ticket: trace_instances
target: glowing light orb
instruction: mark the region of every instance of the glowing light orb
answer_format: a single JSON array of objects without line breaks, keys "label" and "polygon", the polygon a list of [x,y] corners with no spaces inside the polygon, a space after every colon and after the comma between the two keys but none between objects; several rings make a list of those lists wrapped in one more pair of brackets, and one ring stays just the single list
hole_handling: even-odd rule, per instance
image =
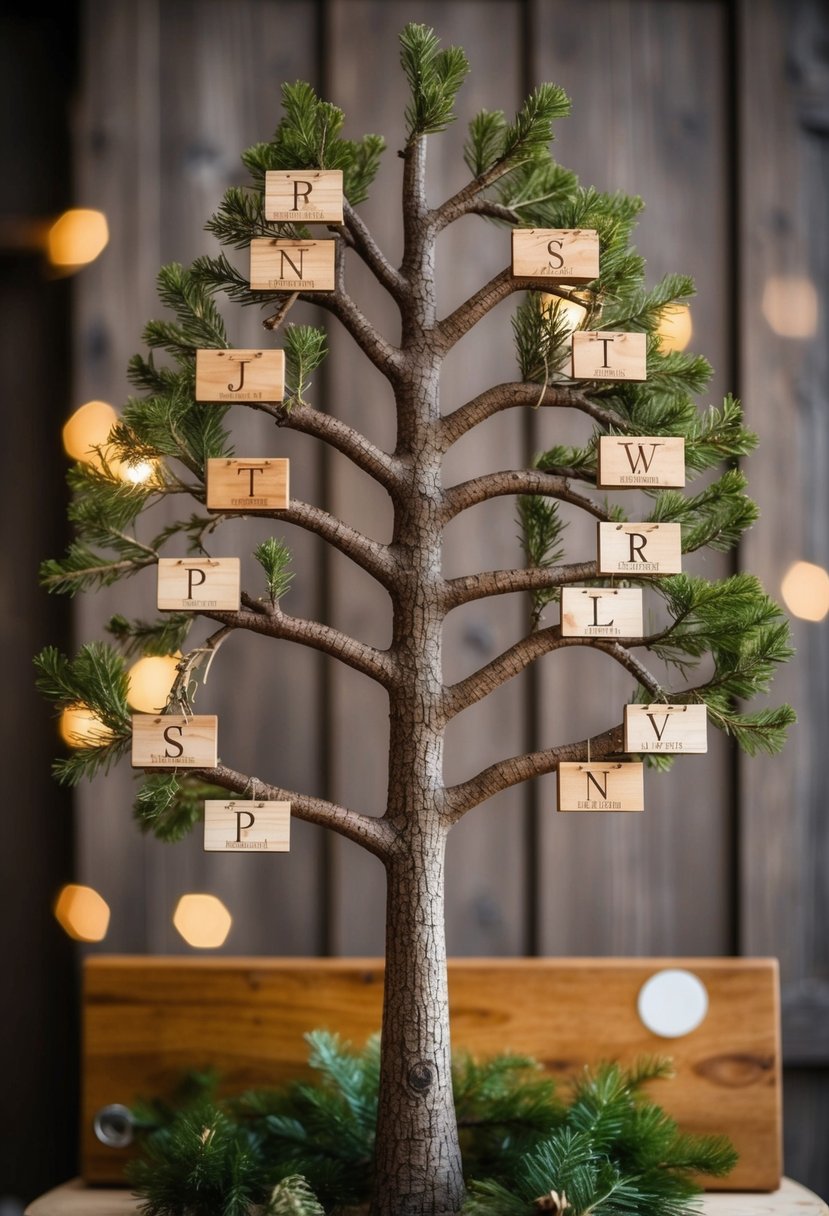
[{"label": "glowing light orb", "polygon": [[801,619],[814,622],[822,621],[829,613],[829,573],[821,566],[805,561],[797,561],[790,566],[782,581],[781,594],[786,606],[791,613]]},{"label": "glowing light orb", "polygon": [[150,713],[159,713],[164,707],[177,674],[178,658],[174,656],[147,656],[140,659],[128,670],[128,700],[130,705],[139,712]]},{"label": "glowing light orb", "polygon": [[196,948],[207,949],[220,947],[226,939],[232,925],[232,915],[218,897],[208,894],[192,893],[181,897],[175,910],[172,923],[186,943]]},{"label": "glowing light orb", "polygon": [[92,209],[71,209],[66,211],[54,222],[47,234],[47,254],[52,266],[66,270],[75,270],[94,261],[108,244],[109,232],[106,216],[100,211]]},{"label": "glowing light orb", "polygon": [[107,934],[110,918],[110,908],[101,895],[91,887],[75,884],[68,884],[63,887],[58,896],[54,909],[54,915],[68,936],[78,941],[87,942],[101,942]]}]

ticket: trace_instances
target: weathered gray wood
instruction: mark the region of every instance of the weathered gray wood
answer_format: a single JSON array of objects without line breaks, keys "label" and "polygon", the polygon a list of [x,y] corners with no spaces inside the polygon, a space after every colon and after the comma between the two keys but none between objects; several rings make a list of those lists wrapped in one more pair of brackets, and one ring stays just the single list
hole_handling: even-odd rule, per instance
[{"label": "weathered gray wood", "polygon": [[[474,70],[459,98],[459,122],[444,135],[429,139],[428,181],[430,202],[437,203],[467,180],[461,154],[467,120],[481,106],[514,109],[519,100],[518,4],[514,3],[414,4],[349,0],[331,5],[327,44],[331,49],[329,96],[345,109],[350,134],[379,130],[390,145],[369,202],[360,208],[384,250],[397,262],[401,253],[401,163],[396,154],[404,139],[405,82],[400,72],[379,73],[366,91],[363,56],[366,29],[370,26],[376,62],[395,62],[398,55],[398,33],[408,19],[437,27],[444,42],[465,45]],[[519,953],[523,944],[523,877],[519,821],[525,795],[519,790],[500,796],[451,835],[448,850],[447,915],[451,953]],[[332,672],[336,727],[332,761],[334,796],[348,804],[379,812],[385,804],[387,728],[386,696],[342,667]],[[337,953],[379,952],[383,942],[383,881],[376,860],[340,840],[330,842],[335,865],[332,893],[332,947]],[[520,680],[466,714],[447,731],[447,780],[460,780],[487,764],[494,754],[522,751]],[[509,260],[509,233],[474,218],[445,233],[439,245],[438,284],[440,314],[447,313]],[[380,442],[394,447],[393,405],[387,387],[346,336],[335,329],[331,335],[330,383],[337,388],[330,408]],[[519,635],[518,605],[492,603],[450,616],[444,634],[445,678],[455,680],[489,659]],[[452,525],[447,534],[445,568],[450,575],[514,562],[516,552],[513,503],[499,502],[477,509]],[[506,311],[499,310],[448,359],[441,386],[444,409],[453,407],[503,376],[512,361]],[[388,599],[361,572],[335,556],[331,563],[333,623],[384,646],[388,639]],[[328,484],[331,510],[383,540],[389,529],[388,498],[340,458],[334,459]],[[447,463],[446,484],[495,468],[521,466],[520,421],[516,414],[499,418]],[[349,260],[349,285],[366,312],[396,340],[396,310],[355,259]],[[497,42],[484,35],[491,20],[502,30]]]},{"label": "weathered gray wood", "polygon": [[[573,115],[557,125],[556,154],[563,164],[576,170],[584,184],[641,195],[646,204],[635,242],[647,259],[647,281],[652,284],[668,271],[692,273],[697,282],[693,348],[705,354],[719,371],[707,400],[719,402],[728,385],[727,298],[721,287],[728,274],[724,67],[727,51],[724,7],[683,0],[655,4],[645,0],[587,0],[581,4],[536,2],[533,7],[534,78],[562,83],[573,101]],[[717,735],[707,756],[679,758],[671,775],[646,774],[646,813],[633,817],[554,816],[554,780],[545,777],[541,786],[539,937],[544,952],[610,953],[643,951],[716,953],[729,950],[729,819],[731,804],[728,750]],[[602,731],[622,718],[622,707],[633,691],[630,679],[599,654],[568,651],[545,660],[541,674],[540,743],[544,746]],[[534,440],[537,450],[556,442],[583,442],[590,434],[589,422],[551,410],[540,410]],[[564,537],[570,560],[594,554],[595,524],[574,511]],[[685,566],[713,577],[727,573],[727,562],[708,554],[703,567],[693,558]],[[641,500],[635,492],[613,492],[608,497],[627,506]],[[646,625],[658,599],[646,590]],[[551,606],[544,619],[555,622],[558,610]]]},{"label": "weathered gray wood", "polygon": [[[182,0],[161,6],[152,0],[113,6],[90,1],[85,8],[85,95],[78,153],[81,191],[108,212],[112,234],[109,250],[78,284],[76,400],[99,396],[121,405],[126,395],[125,369],[147,319],[162,313],[154,292],[155,275],[162,261],[188,262],[217,244],[202,228],[227,185],[247,179],[238,152],[271,133],[279,117],[278,82],[315,73],[314,23],[300,0],[275,6],[225,0],[207,7]],[[80,793],[81,874],[104,894],[114,909],[107,947],[172,951],[185,949],[170,922],[176,900],[186,890],[209,889],[224,899],[235,919],[226,950],[252,949],[290,953],[316,949],[320,941],[319,886],[320,834],[306,824],[296,824],[290,857],[240,862],[203,855],[200,831],[173,848],[138,838],[128,812],[134,792],[130,774],[123,769]],[[320,793],[319,660],[315,654],[281,642],[265,651],[263,638],[230,637],[197,704],[199,711],[218,711],[220,756],[238,767],[289,787]],[[297,530],[260,520],[231,522],[216,534],[213,552],[243,555],[243,585],[254,594],[262,593],[261,572],[248,554],[265,535],[285,535],[295,554],[296,579],[285,606],[298,616],[318,614],[318,545]],[[313,501],[318,493],[319,455],[304,437],[277,431],[265,417],[236,405],[228,416],[237,449],[290,457],[296,495]],[[111,612],[154,616],[154,576],[147,576],[78,603],[80,635],[97,636]],[[228,314],[230,341],[242,347],[266,342],[257,310]],[[193,645],[209,632],[203,625],[193,630]]]},{"label": "weathered gray wood", "polygon": [[[756,572],[775,596],[789,563],[801,558],[829,566],[828,500],[826,484],[829,429],[826,412],[827,334],[826,284],[829,277],[829,247],[825,224],[829,88],[821,49],[829,32],[829,14],[816,3],[785,4],[762,0],[759,5],[740,5],[740,54],[745,65],[741,98],[742,364],[743,391],[764,442],[753,462],[764,526],[750,533],[742,553],[746,568]],[[827,835],[823,767],[827,705],[827,681],[811,677],[828,669],[826,628],[794,621],[795,661],[782,670],[775,684],[775,699],[789,699],[800,714],[792,745],[776,759],[743,763],[741,780],[745,811],[742,832],[743,949],[770,950],[781,957],[784,983],[826,974],[827,952],[825,929],[829,907],[825,876]],[[815,333],[800,340],[776,335],[762,313],[763,292],[772,276],[788,276],[810,284],[824,296]],[[799,489],[780,510],[780,490],[789,486]]]}]

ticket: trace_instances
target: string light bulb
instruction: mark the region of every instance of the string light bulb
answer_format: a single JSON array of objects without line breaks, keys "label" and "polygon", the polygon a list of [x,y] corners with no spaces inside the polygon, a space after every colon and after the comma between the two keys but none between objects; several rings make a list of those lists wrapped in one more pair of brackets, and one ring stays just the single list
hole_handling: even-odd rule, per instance
[{"label": "string light bulb", "polygon": [[69,747],[80,748],[103,745],[112,739],[112,731],[107,728],[101,720],[87,705],[68,706],[63,710],[58,723],[58,730],[61,738]]},{"label": "string light bulb", "polygon": [[149,713],[158,713],[164,708],[178,672],[178,664],[180,656],[145,656],[132,665],[128,672],[128,701],[131,707],[140,712]]},{"label": "string light bulb", "polygon": [[657,331],[660,348],[663,352],[678,352],[686,349],[691,339],[693,332],[693,324],[690,309],[687,304],[672,304],[665,307],[662,311]]}]

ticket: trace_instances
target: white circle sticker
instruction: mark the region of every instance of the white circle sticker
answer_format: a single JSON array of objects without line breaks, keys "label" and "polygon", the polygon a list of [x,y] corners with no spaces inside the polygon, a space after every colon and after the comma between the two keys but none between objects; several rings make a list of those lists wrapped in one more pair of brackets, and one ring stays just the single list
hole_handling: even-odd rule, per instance
[{"label": "white circle sticker", "polygon": [[708,995],[705,986],[699,978],[689,971],[678,969],[666,969],[651,976],[642,987],[638,996],[638,1013],[642,1022],[652,1033],[665,1038],[675,1038],[683,1036],[698,1028],[705,1018],[708,1010]]}]

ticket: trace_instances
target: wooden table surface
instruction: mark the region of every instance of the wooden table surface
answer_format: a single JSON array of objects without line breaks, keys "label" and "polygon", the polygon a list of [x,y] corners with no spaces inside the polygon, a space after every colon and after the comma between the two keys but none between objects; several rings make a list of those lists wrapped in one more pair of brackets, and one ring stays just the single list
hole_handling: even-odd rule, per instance
[{"label": "wooden table surface", "polygon": [[[819,1197],[793,1181],[785,1178],[780,1189],[771,1193],[708,1193],[704,1195],[700,1211],[703,1216],[829,1216],[829,1208]],[[53,1190],[33,1202],[26,1210],[25,1216],[135,1216],[139,1209],[138,1200],[125,1189],[87,1188],[77,1179]]]}]

